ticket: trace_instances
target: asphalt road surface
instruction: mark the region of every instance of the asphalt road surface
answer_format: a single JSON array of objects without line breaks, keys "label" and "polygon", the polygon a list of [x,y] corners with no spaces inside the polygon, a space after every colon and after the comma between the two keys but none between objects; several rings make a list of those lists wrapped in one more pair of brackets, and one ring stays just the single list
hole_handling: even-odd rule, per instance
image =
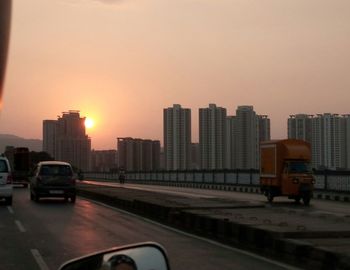
[{"label": "asphalt road surface", "polygon": [[0,203],[0,269],[31,270],[50,270],[57,269],[64,261],[96,251],[116,246],[146,241],[155,241],[164,246],[168,253],[171,269],[179,270],[248,269],[297,269],[290,266],[257,256],[251,253],[238,250],[213,242],[180,232],[131,214],[77,197],[76,204],[67,203],[60,199],[44,199],[37,203],[30,201],[28,189],[16,188],[14,192],[14,202],[12,208]]}]

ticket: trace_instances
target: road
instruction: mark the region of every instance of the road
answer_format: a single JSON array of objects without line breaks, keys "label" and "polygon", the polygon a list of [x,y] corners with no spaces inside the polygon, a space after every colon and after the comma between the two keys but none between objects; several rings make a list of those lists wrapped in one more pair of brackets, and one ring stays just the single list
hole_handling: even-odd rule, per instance
[{"label": "road", "polygon": [[210,269],[295,269],[295,268],[254,255],[180,232],[134,215],[78,197],[76,204],[67,203],[59,199],[47,199],[36,203],[29,200],[29,190],[22,188],[16,188],[14,192],[14,203],[12,207],[8,207],[1,203],[0,208],[0,234],[1,250],[0,255],[1,269],[7,269],[26,270],[31,269],[50,270],[57,269],[60,264],[69,259],[102,249],[138,242],[149,241],[156,241],[165,247],[168,252],[172,269],[178,270],[189,269],[199,269],[203,270]]},{"label": "road", "polygon": [[[266,198],[261,194],[216,190],[192,188],[176,187],[156,185],[123,184],[123,186],[131,189],[135,189],[156,192],[166,194],[172,194],[186,197],[201,198],[225,198],[245,201],[249,200],[253,202],[259,202],[266,203],[266,207],[275,207],[292,209],[304,215],[306,214],[313,215],[329,215],[350,218],[350,203],[344,202],[315,199],[311,200],[310,206],[306,207],[301,204],[295,206],[294,201],[284,197],[276,197],[273,204],[268,204]],[[121,185],[119,183],[111,182],[84,181],[82,182],[98,185],[116,186],[117,187]]]}]

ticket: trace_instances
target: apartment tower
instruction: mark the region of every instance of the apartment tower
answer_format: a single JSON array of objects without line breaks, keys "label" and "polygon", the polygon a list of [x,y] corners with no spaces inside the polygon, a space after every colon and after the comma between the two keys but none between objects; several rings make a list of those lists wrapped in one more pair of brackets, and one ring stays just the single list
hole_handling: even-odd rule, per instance
[{"label": "apartment tower", "polygon": [[[80,117],[79,111],[71,110],[67,112],[63,112],[62,116],[59,116],[57,120],[43,120],[43,139],[44,151],[48,151],[56,160],[65,161],[70,163],[77,168],[87,172],[90,168],[91,141],[85,132],[85,118]],[[54,149],[52,146],[54,141]]]},{"label": "apartment tower", "polygon": [[252,106],[238,106],[236,113],[235,130],[236,140],[236,150],[234,154],[236,160],[236,164],[238,169],[259,169],[259,141],[258,118]]},{"label": "apartment tower", "polygon": [[166,170],[183,170],[190,169],[191,165],[191,159],[190,155],[191,149],[191,110],[186,108],[182,108],[180,104],[174,104],[173,107],[165,108],[163,111],[163,119],[164,151],[164,163]]},{"label": "apartment tower", "polygon": [[199,134],[200,156],[200,169],[208,169],[212,170],[217,169],[224,169],[226,162],[226,121],[227,113],[225,108],[218,107],[214,104],[209,104],[209,108],[199,108]]}]

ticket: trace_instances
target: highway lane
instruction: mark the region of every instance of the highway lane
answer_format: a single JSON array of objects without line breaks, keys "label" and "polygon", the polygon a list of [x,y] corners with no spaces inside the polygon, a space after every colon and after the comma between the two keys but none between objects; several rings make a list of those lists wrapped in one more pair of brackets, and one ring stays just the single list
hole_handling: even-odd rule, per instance
[{"label": "highway lane", "polygon": [[[269,260],[261,259],[253,254],[246,254],[213,242],[191,236],[119,210],[79,198],[75,204],[67,203],[59,199],[47,199],[36,203],[29,200],[29,190],[21,188],[15,188],[14,203],[11,208],[0,204],[0,239],[2,244],[0,253],[1,269],[30,269],[53,270],[66,260],[105,248],[145,241],[156,241],[163,245],[168,251],[172,268],[176,270],[187,269],[255,269],[295,269]],[[38,267],[41,261],[41,268]]]},{"label": "highway lane", "polygon": [[[293,200],[291,200],[285,197],[278,197],[274,198],[274,203],[272,204],[267,203],[266,197],[261,194],[227,191],[204,189],[192,188],[176,187],[156,185],[125,184],[123,185],[127,188],[149,191],[182,196],[187,197],[210,198],[222,198],[239,200],[244,201],[260,202],[265,203],[267,207],[275,207],[292,209],[304,215],[327,215],[350,218],[350,203],[337,201],[331,201],[316,199],[312,199],[310,205],[306,207],[302,204],[296,205]],[[114,182],[84,181],[83,182],[100,185],[100,184],[119,187],[121,184]]]}]

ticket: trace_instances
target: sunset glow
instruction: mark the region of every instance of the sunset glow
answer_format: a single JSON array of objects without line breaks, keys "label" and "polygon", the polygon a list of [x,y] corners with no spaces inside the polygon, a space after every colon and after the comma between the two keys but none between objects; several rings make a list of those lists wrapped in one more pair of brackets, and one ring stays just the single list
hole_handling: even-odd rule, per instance
[{"label": "sunset glow", "polygon": [[90,118],[86,118],[85,121],[85,127],[89,129],[93,127],[94,125],[94,120]]},{"label": "sunset glow", "polygon": [[311,115],[326,113],[349,114],[350,86],[350,49],[350,1],[345,0],[325,1],[315,0],[303,1],[287,0],[283,1],[269,0],[264,1],[228,0],[173,1],[69,0],[15,0],[13,4],[10,44],[0,119],[0,134],[13,134],[25,138],[42,139],[42,124],[44,119],[55,119],[62,112],[72,109],[80,111],[82,117],[93,118],[92,123],[86,125],[93,149],[115,149],[117,137],[130,137],[163,140],[163,109],[178,104],[191,109],[192,142],[199,142],[199,108],[203,108],[212,103],[227,109],[227,114],[233,116],[238,105],[251,105],[258,114],[267,115],[271,120],[271,138],[276,139],[287,138],[287,120],[289,116],[300,113]]}]

